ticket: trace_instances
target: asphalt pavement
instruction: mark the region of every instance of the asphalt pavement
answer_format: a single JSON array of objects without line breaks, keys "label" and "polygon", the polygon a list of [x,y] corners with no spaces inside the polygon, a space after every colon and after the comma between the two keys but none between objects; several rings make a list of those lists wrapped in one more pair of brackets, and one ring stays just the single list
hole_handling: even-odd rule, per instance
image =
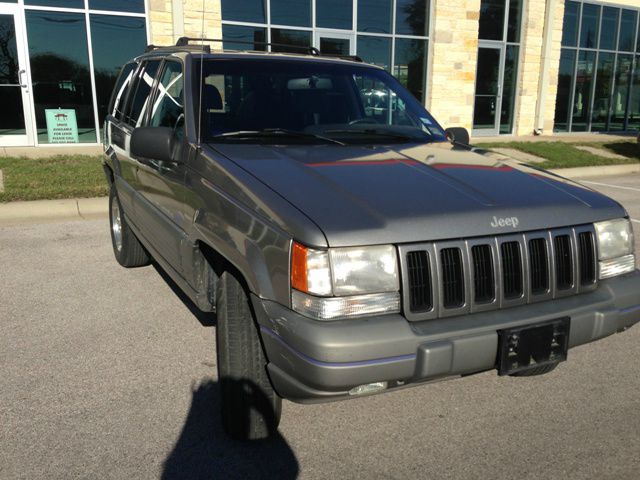
[{"label": "asphalt pavement", "polygon": [[[570,351],[569,360],[549,375],[532,378],[499,378],[495,372],[344,402],[306,406],[284,402],[280,434],[272,440],[245,445],[228,440],[222,432],[217,409],[219,402],[215,369],[215,323],[182,300],[156,268],[122,269],[113,258],[106,219],[0,227],[0,479],[46,479],[262,478],[285,479],[369,478],[535,479],[637,479],[640,468],[640,327]],[[640,174],[586,179],[589,186],[613,196],[628,208],[640,240]]]}]

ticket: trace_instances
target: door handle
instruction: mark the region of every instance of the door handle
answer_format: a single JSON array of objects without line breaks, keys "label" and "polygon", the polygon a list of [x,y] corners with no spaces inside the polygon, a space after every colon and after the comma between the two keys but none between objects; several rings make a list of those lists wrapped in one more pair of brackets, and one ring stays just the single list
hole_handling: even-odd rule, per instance
[{"label": "door handle", "polygon": [[29,86],[23,80],[23,75],[26,74],[26,70],[21,70],[17,73],[19,73],[19,79],[20,87],[25,88],[25,89]]}]

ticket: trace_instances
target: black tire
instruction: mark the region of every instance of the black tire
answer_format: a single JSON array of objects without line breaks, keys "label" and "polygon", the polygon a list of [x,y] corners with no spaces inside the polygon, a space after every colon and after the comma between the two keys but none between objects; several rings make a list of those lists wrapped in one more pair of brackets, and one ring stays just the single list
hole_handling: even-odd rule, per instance
[{"label": "black tire", "polygon": [[266,370],[267,361],[250,307],[248,297],[242,286],[232,274],[224,272],[218,281],[216,298],[217,324],[216,330],[218,375],[220,384],[222,424],[228,435],[239,440],[255,440],[267,438],[276,431],[280,420],[282,400],[273,389]]},{"label": "black tire", "polygon": [[510,376],[522,377],[526,377],[543,375],[551,372],[556,368],[558,364],[552,364],[548,365],[545,365],[525,371],[514,373]]},{"label": "black tire", "polygon": [[113,250],[116,259],[121,266],[128,268],[147,266],[150,262],[150,257],[129,226],[126,221],[121,204],[118,197],[115,184],[112,184],[110,190],[109,205],[110,230]]}]

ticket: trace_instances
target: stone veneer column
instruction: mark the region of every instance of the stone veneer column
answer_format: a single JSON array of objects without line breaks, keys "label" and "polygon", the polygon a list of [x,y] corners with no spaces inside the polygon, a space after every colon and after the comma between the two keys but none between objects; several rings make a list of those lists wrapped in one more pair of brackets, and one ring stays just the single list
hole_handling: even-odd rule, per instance
[{"label": "stone veneer column", "polygon": [[[530,0],[525,3],[525,10],[523,16],[523,27],[520,57],[520,68],[518,84],[516,92],[515,128],[514,133],[518,135],[532,135],[536,127],[538,102],[543,102],[541,112],[544,116],[544,134],[552,134],[557,90],[564,9],[564,0],[555,0],[553,16],[553,25],[545,26],[547,7],[552,2],[535,0]],[[544,51],[544,39],[546,28],[551,28],[552,40],[548,51]],[[547,77],[543,78],[545,56],[549,57]],[[543,92],[545,98],[539,98],[539,92]],[[542,88],[541,82],[546,82],[546,88]]]},{"label": "stone veneer column", "polygon": [[473,120],[474,97],[478,42],[480,0],[435,0],[433,9],[431,59],[430,67],[428,71],[428,93],[427,106],[436,118],[444,127],[461,126],[471,131]]},{"label": "stone veneer column", "polygon": [[[221,0],[149,0],[149,13],[151,36],[152,43],[156,45],[173,45],[179,36],[201,37],[203,32],[203,14],[204,16],[204,35],[209,38],[221,38],[222,34],[221,25]],[[174,18],[174,11],[180,16],[180,8],[173,9],[175,2],[182,2],[182,18]]]}]

